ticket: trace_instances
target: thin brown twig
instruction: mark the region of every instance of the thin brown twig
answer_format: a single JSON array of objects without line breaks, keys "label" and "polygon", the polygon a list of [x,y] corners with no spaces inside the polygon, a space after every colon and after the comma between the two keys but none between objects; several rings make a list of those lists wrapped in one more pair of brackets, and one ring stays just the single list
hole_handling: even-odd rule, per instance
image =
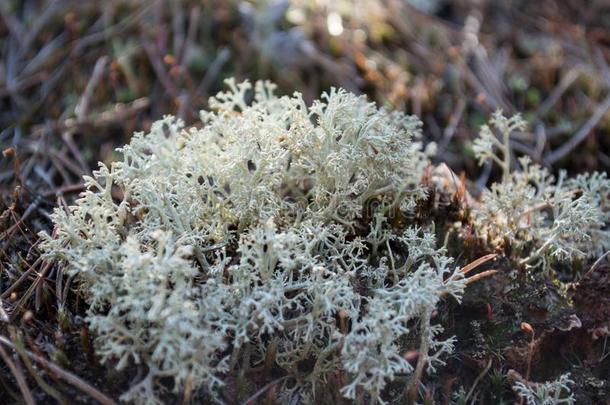
[{"label": "thin brown twig", "polygon": [[84,183],[77,183],[75,184],[71,184],[56,188],[52,190],[50,190],[44,193],[43,194],[44,197],[48,197],[60,194],[62,194],[79,191],[83,190],[85,187]]},{"label": "thin brown twig", "polygon": [[61,175],[63,182],[64,183],[68,184],[71,182],[70,177],[67,170],[66,169],[64,164],[58,158],[51,153],[47,156],[50,160],[52,165],[52,169],[55,169]]},{"label": "thin brown twig", "polygon": [[10,387],[9,384],[5,380],[1,374],[0,376],[0,388],[1,388],[13,399],[14,403],[19,403],[22,399],[22,397],[16,392],[11,389],[12,387],[13,389],[14,384],[10,383]]},{"label": "thin brown twig", "polygon": [[493,363],[492,359],[490,359],[488,363],[482,372],[478,375],[474,381],[472,386],[466,396],[464,400],[464,403],[468,403],[469,398],[472,396],[476,387],[482,378],[487,374],[491,367]]},{"label": "thin brown twig", "polygon": [[90,126],[96,128],[102,128],[108,125],[125,120],[130,116],[146,108],[150,105],[150,101],[146,96],[135,100],[129,103],[123,104],[122,103],[116,104],[112,110],[105,111],[95,116],[89,116],[81,122],[78,122],[72,118],[57,121],[49,125],[39,125],[33,128],[32,136],[38,136],[50,130],[61,131],[75,130],[83,127]]},{"label": "thin brown twig", "polygon": [[549,166],[566,156],[571,152],[588,136],[591,131],[599,122],[610,108],[610,96],[609,94],[596,109],[592,115],[578,131],[576,134],[556,150],[549,153],[544,157],[544,163]]},{"label": "thin brown twig", "polygon": [[466,103],[464,99],[460,98],[457,103],[455,108],[451,115],[448,125],[445,128],[443,132],[442,149],[444,150],[454,136],[458,127],[460,121],[466,108]]},{"label": "thin brown twig", "polygon": [[49,75],[45,72],[38,72],[20,80],[14,83],[10,86],[0,87],[0,98],[6,97],[8,95],[22,93],[27,89],[40,83],[46,80]]},{"label": "thin brown twig", "polygon": [[90,100],[96,87],[97,87],[103,75],[106,65],[108,61],[108,57],[104,55],[97,60],[90,78],[84,91],[75,109],[75,113],[77,122],[81,122],[85,119],[89,109]]},{"label": "thin brown twig", "polygon": [[[403,394],[408,404],[415,404],[417,401],[417,390],[423,374],[425,366],[428,361],[429,355],[428,355],[430,347],[429,337],[430,329],[429,322],[422,322],[420,328],[420,339],[419,356],[415,368]],[[422,318],[429,321],[431,316],[431,312],[427,309]]]},{"label": "thin brown twig", "polygon": [[19,335],[14,328],[10,328],[10,332],[16,351],[22,359],[23,363],[30,374],[34,379],[40,388],[42,388],[46,393],[57,401],[61,405],[67,404],[66,400],[60,392],[48,384],[42,377],[39,372],[35,369],[26,353],[26,350],[24,344]]},{"label": "thin brown twig", "polygon": [[607,250],[602,256],[598,258],[590,268],[581,278],[582,279],[583,279],[593,272],[601,263],[604,259],[610,255],[610,250]]},{"label": "thin brown twig", "polygon": [[466,285],[468,285],[472,283],[487,277],[492,276],[492,275],[497,273],[498,271],[499,270],[491,269],[493,270],[488,270],[477,274],[470,277],[466,279]]},{"label": "thin brown twig", "polygon": [[179,92],[173,82],[170,78],[153,44],[145,39],[142,40],[143,45],[152,67],[160,81],[163,86],[167,91],[173,98],[179,98]]},{"label": "thin brown twig", "polygon": [[580,72],[575,69],[571,69],[562,77],[558,85],[553,89],[551,93],[543,102],[538,108],[535,113],[536,117],[541,117],[545,116],[548,112],[555,104],[561,97],[570,86],[579,78]]},{"label": "thin brown twig", "polygon": [[260,389],[258,391],[245,401],[244,400],[243,405],[249,405],[254,403],[253,401],[264,393],[269,389],[275,385],[288,378],[288,376],[284,376],[270,382],[264,386]]},{"label": "thin brown twig", "polygon": [[11,37],[17,41],[18,41],[21,46],[24,32],[26,31],[23,25],[16,17],[15,13],[11,12],[10,8],[9,3],[1,2],[0,5],[0,16],[4,21],[7,27],[11,33]]},{"label": "thin brown twig", "polygon": [[14,310],[10,316],[11,323],[20,312],[22,307],[24,306],[26,302],[37,289],[51,267],[54,262],[48,261],[43,267],[40,272],[37,273],[37,277],[34,281],[22,296],[17,303]]},{"label": "thin brown twig", "polygon": [[[79,389],[103,405],[116,405],[116,402],[88,383],[76,376],[48,360],[29,351],[25,350],[24,352],[33,360],[54,373],[68,383]],[[10,340],[3,336],[0,336],[0,342],[10,348],[16,350],[15,345]],[[0,345],[0,350],[3,350]]]},{"label": "thin brown twig", "polygon": [[200,84],[196,89],[196,93],[204,97],[208,96],[209,89],[212,84],[217,78],[226,62],[230,59],[231,55],[231,51],[227,47],[223,47],[218,54],[207,70]]},{"label": "thin brown twig", "polygon": [[59,161],[63,166],[71,171],[75,175],[80,178],[86,171],[84,172],[82,167],[75,163],[74,159],[71,159],[66,156],[65,151],[58,151],[52,148],[49,153],[53,158]]},{"label": "thin brown twig", "polygon": [[498,254],[493,253],[481,257],[471,262],[465,266],[460,269],[461,274],[466,274],[485,263],[491,260],[492,260],[498,256]]},{"label": "thin brown twig", "polygon": [[200,25],[200,20],[201,10],[200,6],[193,6],[189,13],[189,22],[187,32],[186,39],[183,43],[178,54],[179,55],[178,59],[181,66],[186,66],[186,57],[187,53],[186,51],[189,45],[196,43],[196,35]]},{"label": "thin brown twig", "polygon": [[27,25],[27,29],[25,33],[23,43],[19,51],[21,55],[27,54],[35,40],[39,34],[53,18],[66,9],[66,5],[58,1],[49,2],[49,3],[33,22],[29,22]]},{"label": "thin brown twig", "polygon": [[[16,380],[23,397],[23,399],[27,405],[35,405],[35,402],[23,375],[21,371],[2,347],[0,345],[0,356],[11,371]],[[0,339],[4,339],[1,336]]]},{"label": "thin brown twig", "polygon": [[106,41],[115,36],[123,33],[137,23],[147,14],[154,4],[159,3],[159,0],[153,0],[144,5],[138,12],[129,16],[113,25],[96,32],[91,33],[75,41],[72,51],[70,55],[72,57],[76,56],[83,52],[85,48],[92,46],[100,42]]},{"label": "thin brown twig", "polygon": [[[76,160],[79,164],[81,169],[81,174],[87,173],[89,170],[84,158],[80,150],[76,145],[73,140],[73,132],[68,130],[62,133],[62,139]],[[82,123],[86,118],[77,119],[77,123]]]},{"label": "thin brown twig", "polygon": [[19,279],[10,285],[0,296],[0,298],[4,299],[10,296],[10,294],[18,288],[27,278],[31,274],[35,271],[35,267],[43,260],[40,256],[35,262],[31,265],[24,261],[24,262],[29,269],[23,272]]},{"label": "thin brown twig", "polygon": [[18,220],[8,229],[1,235],[0,234],[0,239],[4,239],[9,238],[18,227],[32,214],[39,205],[39,201],[36,200],[31,203]]}]

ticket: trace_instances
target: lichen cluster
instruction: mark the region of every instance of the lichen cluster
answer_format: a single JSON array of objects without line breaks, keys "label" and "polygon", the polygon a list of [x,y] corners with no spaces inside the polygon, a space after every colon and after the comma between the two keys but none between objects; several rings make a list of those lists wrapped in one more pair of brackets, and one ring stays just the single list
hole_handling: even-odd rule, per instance
[{"label": "lichen cluster", "polygon": [[526,405],[555,405],[566,404],[570,405],[575,403],[574,395],[571,392],[571,386],[575,384],[570,378],[569,373],[559,376],[556,380],[542,383],[531,383],[528,385],[520,381],[516,382],[513,388],[525,401]]},{"label": "lichen cluster", "polygon": [[[343,397],[383,403],[386,384],[400,375],[406,388],[401,395],[413,395],[424,370],[431,374],[453,348],[454,339],[445,335],[435,316],[440,299],[450,296],[459,301],[468,282],[435,234],[433,221],[414,220],[428,196],[431,148],[422,148],[419,119],[378,108],[364,98],[334,89],[308,107],[300,95],[277,97],[272,84],[227,81],[229,91],[210,99],[211,111],[202,111],[200,128],[185,128],[182,122],[169,116],[154,124],[149,134],[139,133],[121,150],[122,159],[86,178],[86,190],[72,207],[58,207],[54,213],[55,235],[42,234],[44,252],[80,281],[80,292],[89,303],[86,320],[97,338],[97,354],[119,370],[136,365],[147,371],[120,398],[137,403],[159,403],[168,389],[186,398],[200,394],[219,401],[226,400],[226,383],[257,369],[277,378],[279,400],[287,404],[297,399],[310,403],[330,385],[339,385]],[[500,167],[503,179],[483,191],[479,201],[470,199],[464,220],[489,250],[504,254],[514,266],[526,271],[552,270],[556,263],[595,257],[610,247],[610,181],[604,173],[592,173],[569,179],[562,171],[556,179],[545,169],[511,153],[511,135],[526,125],[519,116],[508,118],[497,111],[472,148],[482,164],[490,159]],[[557,399],[570,388],[563,381],[558,388],[540,385]],[[407,352],[416,350],[417,361],[409,362]],[[530,401],[529,387],[516,387]]]},{"label": "lichen cluster", "polygon": [[[55,236],[42,235],[46,256],[58,260],[80,281],[80,290],[89,303],[87,320],[97,339],[97,353],[119,369],[142,364],[147,373],[120,398],[138,403],[160,402],[164,391],[171,390],[186,396],[202,392],[220,401],[227,376],[262,366],[284,376],[279,387],[280,398],[286,402],[298,397],[310,403],[330,379],[343,382],[342,395],[380,401],[383,388],[398,374],[405,376],[433,370],[452,349],[453,339],[441,335],[443,328],[432,320],[440,298],[452,295],[459,300],[466,283],[430,229],[418,228],[408,220],[427,192],[420,182],[429,160],[419,140],[421,123],[417,118],[377,108],[364,98],[334,89],[308,107],[300,95],[276,97],[271,83],[239,84],[229,80],[229,91],[210,99],[211,111],[201,112],[202,128],[188,128],[170,116],[154,124],[149,134],[135,134],[130,144],[121,149],[122,160],[101,168],[85,180],[87,188],[73,206],[54,210]],[[407,336],[419,350],[418,370],[404,358]]]},{"label": "lichen cluster", "polygon": [[[495,246],[512,249],[512,257],[519,259],[519,264],[532,268],[542,267],[548,272],[553,262],[598,257],[610,248],[610,180],[605,173],[596,172],[583,174],[569,179],[565,171],[560,171],[557,179],[546,169],[537,164],[533,164],[527,155],[516,160],[511,152],[511,136],[515,131],[525,129],[525,121],[518,115],[506,119],[499,110],[490,120],[491,126],[483,126],[473,148],[481,164],[489,158],[502,169],[502,181],[492,184],[490,188],[483,191],[480,202],[474,210],[474,219],[480,232]],[[492,128],[500,135],[495,135]]]}]

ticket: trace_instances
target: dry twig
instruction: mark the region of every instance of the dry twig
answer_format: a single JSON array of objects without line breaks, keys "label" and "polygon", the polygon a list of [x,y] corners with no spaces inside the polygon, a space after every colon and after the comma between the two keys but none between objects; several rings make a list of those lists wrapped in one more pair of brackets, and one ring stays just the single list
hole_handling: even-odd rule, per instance
[{"label": "dry twig", "polygon": [[[116,405],[116,402],[88,383],[76,376],[44,358],[28,351],[24,351],[28,356],[37,363],[50,370],[60,377],[62,379],[90,396],[101,404],[106,405]],[[15,345],[8,339],[4,336],[0,336],[0,343],[16,351]],[[4,357],[5,353],[4,349],[0,345],[0,354]],[[31,404],[34,404],[33,399]]]}]

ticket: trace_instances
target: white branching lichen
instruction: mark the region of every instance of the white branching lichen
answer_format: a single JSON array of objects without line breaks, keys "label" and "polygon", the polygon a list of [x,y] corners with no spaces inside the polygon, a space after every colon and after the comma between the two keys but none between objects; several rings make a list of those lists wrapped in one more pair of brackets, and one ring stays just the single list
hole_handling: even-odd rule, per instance
[{"label": "white branching lichen", "polygon": [[556,380],[543,383],[526,383],[519,381],[514,384],[512,388],[520,397],[524,399],[527,405],[556,405],[565,404],[570,405],[575,403],[575,398],[571,390],[571,386],[575,384],[570,378],[570,373],[559,376]]},{"label": "white branching lichen", "polygon": [[[492,184],[490,189],[484,190],[480,202],[474,211],[474,220],[481,232],[489,238],[492,243],[498,246],[509,245],[515,257],[521,257],[521,264],[531,267],[541,266],[548,270],[551,260],[571,260],[598,256],[610,248],[610,232],[607,227],[610,222],[610,181],[605,173],[590,173],[569,180],[565,172],[560,172],[557,179],[546,170],[525,157],[518,159],[519,169],[511,167],[510,139],[512,131],[525,129],[525,122],[517,115],[510,118],[504,117],[501,111],[497,111],[488,125],[483,126],[474,146],[475,153],[481,163],[490,158],[503,170],[502,181]],[[493,133],[492,127],[499,132],[499,138]]]},{"label": "white branching lichen", "polygon": [[[423,229],[403,225],[398,231],[389,219],[396,213],[407,215],[426,194],[420,182],[427,160],[419,141],[421,124],[418,119],[378,109],[364,98],[334,89],[307,108],[300,95],[276,97],[273,84],[260,82],[253,86],[228,80],[229,91],[209,100],[212,111],[201,112],[202,129],[188,129],[171,116],[155,123],[148,134],[139,133],[121,150],[122,160],[101,168],[86,180],[87,189],[70,209],[57,208],[53,215],[57,237],[42,234],[46,256],[62,262],[81,282],[81,292],[90,304],[87,320],[97,339],[97,353],[120,369],[132,364],[143,364],[148,375],[134,383],[121,399],[138,403],[160,403],[163,391],[202,392],[219,400],[225,375],[272,361],[286,373],[279,393],[287,402],[296,397],[313,400],[331,373],[345,373],[347,384],[341,392],[350,399],[365,395],[379,402],[384,385],[398,374],[411,374],[414,368],[404,359],[400,339],[406,335],[420,340],[420,363],[432,373],[454,341],[440,338],[441,327],[432,323],[433,313],[441,297],[451,295],[460,300],[465,281],[442,249],[438,249],[434,235]],[[580,178],[582,195],[599,185]],[[556,236],[554,250],[563,239]]]}]

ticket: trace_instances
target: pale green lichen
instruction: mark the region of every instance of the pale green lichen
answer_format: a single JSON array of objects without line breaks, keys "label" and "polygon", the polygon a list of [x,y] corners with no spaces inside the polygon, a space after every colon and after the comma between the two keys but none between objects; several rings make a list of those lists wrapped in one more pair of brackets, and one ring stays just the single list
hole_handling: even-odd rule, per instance
[{"label": "pale green lichen", "polygon": [[[313,402],[331,380],[345,382],[340,391],[346,398],[383,402],[385,385],[399,375],[416,389],[423,370],[433,373],[453,349],[454,339],[442,336],[442,327],[432,321],[441,297],[451,296],[460,301],[466,281],[436,239],[433,225],[426,229],[409,222],[427,192],[421,183],[429,160],[419,140],[421,124],[417,118],[377,108],[365,99],[334,88],[308,108],[300,95],[276,97],[273,84],[260,82],[253,86],[228,80],[229,91],[210,99],[211,111],[201,112],[202,128],[185,128],[182,122],[169,116],[153,124],[150,134],[139,133],[121,150],[122,159],[85,177],[86,189],[73,206],[54,210],[55,236],[42,234],[42,249],[79,280],[81,293],[89,303],[87,320],[97,339],[97,355],[120,370],[137,364],[146,371],[120,399],[137,403],[159,403],[168,389],[187,398],[194,393],[223,402],[225,379],[262,367],[283,369],[277,396],[282,402]],[[486,189],[472,210],[477,230],[494,245],[508,247],[522,266],[549,268],[554,261],[593,257],[610,247],[610,181],[604,173],[585,174],[569,180],[563,172],[557,178],[525,157],[515,161],[510,150],[511,133],[526,127],[519,115],[508,119],[497,111],[473,147],[480,162],[491,159],[501,167],[503,180]],[[408,349],[418,349],[417,365],[409,364],[404,355]],[[516,387],[525,397],[527,387]]]},{"label": "pale green lichen", "polygon": [[518,381],[513,385],[513,389],[520,397],[524,399],[527,405],[554,405],[565,404],[570,405],[575,403],[575,398],[570,387],[575,384],[570,378],[570,373],[563,375],[552,381],[541,383],[524,382]]},{"label": "pale green lichen", "polygon": [[[474,146],[475,153],[481,163],[490,158],[500,166],[503,176],[502,182],[493,183],[490,188],[483,191],[480,202],[474,210],[474,219],[480,231],[496,246],[509,246],[522,265],[533,267],[541,266],[548,270],[552,260],[572,260],[598,256],[610,248],[610,232],[607,227],[610,222],[610,181],[605,173],[589,173],[569,180],[565,172],[561,171],[557,179],[544,168],[531,162],[528,156],[517,159],[519,167],[513,167],[511,161],[514,157],[510,151],[511,133],[525,128],[525,122],[518,115],[508,118],[499,111],[494,114],[489,126],[483,126]],[[497,138],[492,128],[500,134]]]},{"label": "pale green lichen", "polygon": [[[229,80],[229,91],[209,100],[213,111],[201,112],[203,127],[186,129],[180,121],[168,116],[154,124],[149,134],[137,134],[122,150],[122,160],[101,168],[86,180],[87,191],[67,211],[58,207],[53,215],[57,236],[42,235],[45,255],[60,261],[81,282],[81,292],[90,304],[87,319],[97,338],[97,354],[120,369],[136,363],[145,366],[147,376],[134,382],[121,399],[138,403],[161,402],[160,395],[168,388],[176,392],[204,392],[219,400],[224,378],[232,373],[272,361],[286,373],[279,394],[286,403],[298,398],[313,401],[331,373],[345,373],[347,385],[341,390],[348,399],[367,394],[370,400],[381,401],[382,388],[398,374],[412,374],[413,368],[403,357],[399,339],[407,334],[420,340],[420,363],[432,371],[452,348],[453,339],[440,339],[441,327],[432,323],[434,310],[442,296],[452,295],[459,299],[464,289],[463,277],[436,243],[435,236],[424,229],[405,226],[397,230],[388,219],[398,212],[407,217],[426,193],[420,182],[427,160],[419,141],[421,124],[418,119],[378,109],[364,98],[334,89],[307,108],[300,95],[275,97],[273,84],[259,82],[254,86]],[[313,364],[306,372],[300,368],[303,363]]]}]

